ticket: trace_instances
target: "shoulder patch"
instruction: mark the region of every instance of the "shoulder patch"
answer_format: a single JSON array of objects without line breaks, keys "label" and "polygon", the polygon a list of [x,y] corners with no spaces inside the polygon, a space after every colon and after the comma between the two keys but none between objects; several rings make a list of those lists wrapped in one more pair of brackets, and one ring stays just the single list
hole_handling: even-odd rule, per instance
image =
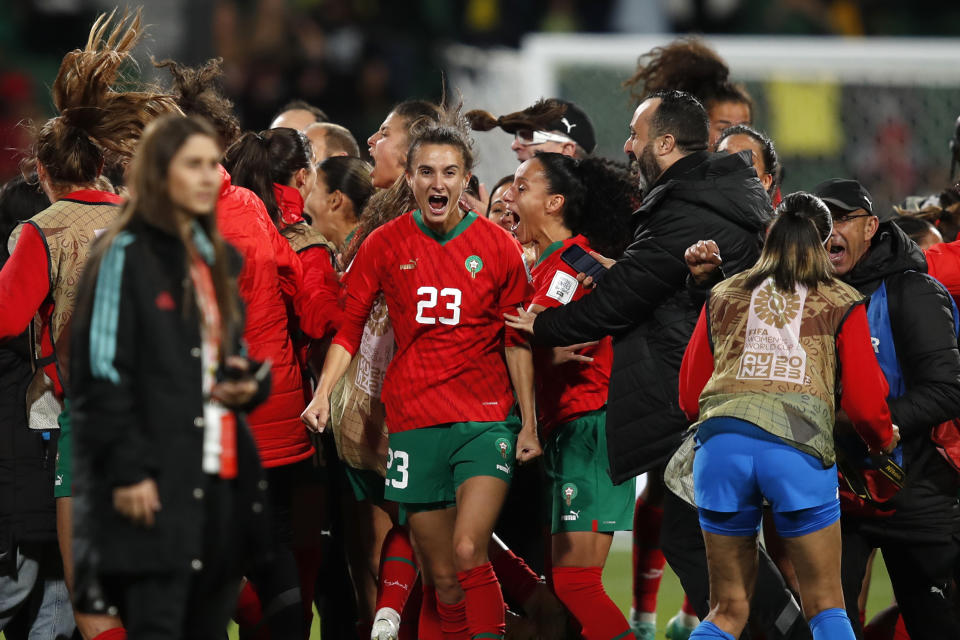
[{"label": "shoulder patch", "polygon": [[575,277],[562,271],[557,271],[554,275],[546,295],[551,298],[565,305],[571,301],[579,284]]}]

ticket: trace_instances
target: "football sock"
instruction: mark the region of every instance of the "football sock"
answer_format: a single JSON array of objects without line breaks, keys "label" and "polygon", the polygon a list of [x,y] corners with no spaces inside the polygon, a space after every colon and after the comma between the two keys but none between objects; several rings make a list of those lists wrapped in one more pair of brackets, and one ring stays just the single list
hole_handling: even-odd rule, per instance
[{"label": "football sock", "polygon": [[491,563],[506,596],[510,598],[512,603],[523,605],[538,586],[542,584],[540,578],[526,563],[523,559],[516,555],[509,549],[502,549],[498,552],[491,554]]},{"label": "football sock", "polygon": [[666,560],[660,548],[660,531],[663,515],[662,508],[651,506],[645,503],[642,498],[638,498],[634,514],[633,531],[633,607],[636,611],[650,613],[656,612],[658,592]]},{"label": "football sock", "polygon": [[375,610],[388,607],[402,614],[406,603],[416,581],[418,570],[408,532],[403,527],[395,526],[386,534],[381,550],[380,569],[378,592]]},{"label": "football sock", "polygon": [[809,621],[809,626],[814,640],[854,640],[855,636],[845,609],[831,607],[820,612]]},{"label": "football sock", "polygon": [[444,640],[444,635],[441,626],[438,610],[438,605],[435,588],[431,585],[423,585],[422,600],[420,607],[418,629],[417,635],[419,640]]},{"label": "football sock", "polygon": [[489,639],[503,638],[505,631],[505,617],[503,596],[491,563],[487,562],[477,567],[457,573],[457,578],[465,594],[466,614],[471,638],[476,639],[480,638]]},{"label": "football sock", "polygon": [[603,588],[601,567],[553,567],[554,590],[557,596],[582,626],[582,636],[588,640],[610,640],[616,638],[626,638],[632,632],[623,614],[613,602]]},{"label": "football sock", "polygon": [[[440,625],[443,640],[470,640],[471,636],[468,625],[467,618],[467,608],[466,599],[462,599],[455,604],[447,604],[437,600],[437,610],[439,615]],[[420,640],[425,640],[422,635]]]}]

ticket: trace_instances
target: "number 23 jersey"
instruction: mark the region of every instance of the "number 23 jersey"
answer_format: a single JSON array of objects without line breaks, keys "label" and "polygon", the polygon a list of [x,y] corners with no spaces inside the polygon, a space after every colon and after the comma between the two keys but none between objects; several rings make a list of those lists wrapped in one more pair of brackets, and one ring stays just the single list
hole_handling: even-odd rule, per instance
[{"label": "number 23 jersey", "polygon": [[513,312],[532,297],[532,288],[518,243],[502,229],[471,211],[448,233],[441,236],[425,225],[418,209],[384,225],[366,238],[344,278],[345,307],[342,325],[334,341],[353,355],[357,350],[368,311],[378,292],[384,293],[398,348],[387,370],[382,394],[390,433],[452,422],[505,420],[515,401],[504,358],[504,347],[522,344],[526,340],[504,324],[503,312]]}]

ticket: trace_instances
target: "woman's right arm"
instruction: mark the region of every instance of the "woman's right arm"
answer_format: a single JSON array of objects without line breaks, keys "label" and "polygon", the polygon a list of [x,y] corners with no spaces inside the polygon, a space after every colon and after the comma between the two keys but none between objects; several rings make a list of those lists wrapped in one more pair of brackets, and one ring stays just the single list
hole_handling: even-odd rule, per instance
[{"label": "woman's right arm", "polygon": [[375,247],[371,249],[375,237],[371,236],[365,240],[343,280],[345,302],[339,329],[327,353],[313,399],[301,415],[301,419],[312,431],[323,431],[328,421],[330,409],[330,395],[333,388],[346,371],[360,343],[366,321],[373,303],[381,288],[378,273],[377,257],[381,252]]},{"label": "woman's right arm", "polygon": [[33,224],[28,223],[23,225],[15,249],[0,272],[0,340],[18,335],[25,330],[49,293],[50,281],[49,261],[45,244],[41,234]]},{"label": "woman's right arm", "polygon": [[851,311],[841,326],[836,339],[841,378],[841,406],[850,418],[854,428],[871,450],[892,450],[899,438],[895,434],[886,400],[888,393],[888,385],[875,356],[871,344],[871,336],[864,304],[858,304]]}]

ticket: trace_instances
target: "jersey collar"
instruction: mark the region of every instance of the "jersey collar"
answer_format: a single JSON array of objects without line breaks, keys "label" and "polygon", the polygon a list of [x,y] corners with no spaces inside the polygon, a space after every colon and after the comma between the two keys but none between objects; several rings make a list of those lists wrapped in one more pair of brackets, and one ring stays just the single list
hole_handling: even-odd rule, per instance
[{"label": "jersey collar", "polygon": [[440,243],[442,246],[454,239],[469,227],[478,216],[473,212],[467,212],[459,223],[455,227],[445,234],[439,234],[426,225],[423,220],[421,211],[418,209],[413,212],[413,219],[416,224],[424,234]]}]

